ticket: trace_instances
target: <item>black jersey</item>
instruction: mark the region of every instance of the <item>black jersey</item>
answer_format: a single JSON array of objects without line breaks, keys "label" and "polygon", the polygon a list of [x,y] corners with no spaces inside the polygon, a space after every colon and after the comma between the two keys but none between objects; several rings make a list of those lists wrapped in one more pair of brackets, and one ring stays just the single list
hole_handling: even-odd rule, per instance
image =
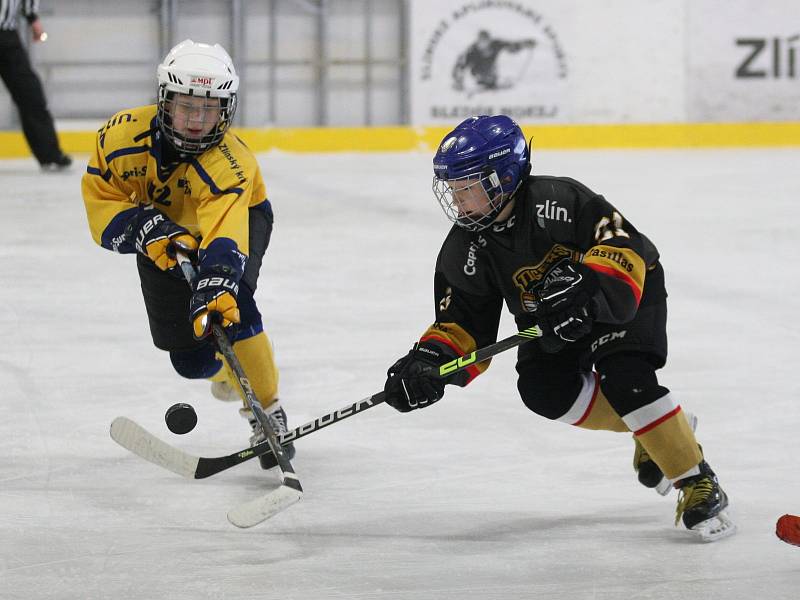
[{"label": "black jersey", "polygon": [[[566,177],[530,176],[517,193],[513,213],[507,221],[495,224],[480,232],[470,232],[454,224],[444,242],[437,260],[434,286],[436,306],[436,322],[422,335],[422,340],[441,342],[462,354],[495,341],[504,302],[521,327],[534,324],[537,288],[550,267],[565,259],[582,263],[597,272],[600,288],[593,300],[596,321],[603,323],[625,323],[633,318],[642,299],[647,272],[655,268],[659,255],[654,245],[629,222],[612,204],[577,181]],[[472,370],[470,380],[485,368]]]}]

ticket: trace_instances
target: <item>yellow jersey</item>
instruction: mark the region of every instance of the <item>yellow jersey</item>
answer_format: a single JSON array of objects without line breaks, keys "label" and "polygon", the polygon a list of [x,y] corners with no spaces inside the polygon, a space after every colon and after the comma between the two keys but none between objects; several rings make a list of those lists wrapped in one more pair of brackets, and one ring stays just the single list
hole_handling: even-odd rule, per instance
[{"label": "yellow jersey", "polygon": [[165,163],[161,148],[170,144],[164,139],[156,121],[156,105],[151,105],[118,112],[98,132],[95,148],[82,179],[82,192],[92,237],[102,247],[121,253],[135,253],[135,244],[124,236],[125,227],[142,205],[150,204],[197,237],[200,242],[200,265],[229,264],[241,274],[249,251],[249,209],[261,205],[269,206],[259,166],[252,152],[228,130],[219,144],[199,155],[183,155],[178,162]]}]

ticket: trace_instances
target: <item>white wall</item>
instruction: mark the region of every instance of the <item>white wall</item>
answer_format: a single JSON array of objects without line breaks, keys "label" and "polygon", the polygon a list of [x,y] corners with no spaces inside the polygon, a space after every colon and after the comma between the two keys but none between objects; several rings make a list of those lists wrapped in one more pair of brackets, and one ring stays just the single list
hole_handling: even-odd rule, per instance
[{"label": "white wall", "polygon": [[672,0],[609,0],[602,2],[585,2],[571,0],[557,3],[567,14],[562,17],[566,49],[570,58],[569,97],[573,109],[570,120],[574,122],[669,122],[684,120],[685,101],[683,93],[685,86],[683,25],[685,21],[685,2]]},{"label": "white wall", "polygon": [[[416,124],[447,123],[473,113],[510,112],[524,121],[591,123],[800,120],[800,0],[607,0],[594,2],[583,0],[411,0],[411,60],[411,117]],[[486,86],[476,77],[461,90],[454,87],[453,68],[477,38],[479,30],[488,31],[492,39],[509,41],[533,39],[538,43],[525,59],[525,51],[506,50],[496,60],[498,87]],[[737,70],[761,40],[765,45],[749,69],[750,76],[737,76]],[[778,52],[780,67],[774,74],[774,52]]]},{"label": "white wall", "polygon": [[[319,91],[317,0],[274,0],[276,61],[274,89],[270,89],[270,1],[240,0],[244,18],[242,39],[234,45],[228,0],[178,0],[174,41],[189,37],[201,41],[215,40],[242,54],[234,57],[243,77],[239,125],[307,126],[316,124],[321,114],[329,125],[400,124],[408,107],[413,124],[450,123],[467,113],[508,112],[527,122],[615,123],[800,120],[800,0],[406,0],[410,23],[408,39],[402,38],[402,0],[326,0],[324,55],[328,65],[324,94]],[[55,117],[102,119],[122,108],[153,101],[155,89],[154,70],[162,55],[161,0],[42,0],[42,15],[51,40],[32,47],[32,57],[43,79]],[[537,40],[532,53],[506,53],[498,61],[507,84],[503,90],[453,90],[452,66],[484,28],[497,38]],[[0,128],[16,127],[15,113],[7,95],[0,93]],[[361,62],[368,53],[377,61],[371,69],[372,89],[367,93],[367,73]],[[407,41],[408,81],[404,81],[400,52]],[[369,52],[365,40],[367,10],[373,16]],[[432,76],[421,77],[427,67]]]},{"label": "white wall", "polygon": [[737,0],[728,4],[718,0],[697,0],[690,5],[687,23],[687,116],[692,121],[748,120],[767,121],[800,120],[800,0]]}]

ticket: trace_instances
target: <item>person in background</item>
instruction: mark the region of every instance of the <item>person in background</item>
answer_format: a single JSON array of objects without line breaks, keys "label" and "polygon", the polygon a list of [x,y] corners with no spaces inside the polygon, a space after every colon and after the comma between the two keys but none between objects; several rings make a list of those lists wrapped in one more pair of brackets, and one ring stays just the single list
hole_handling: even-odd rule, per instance
[{"label": "person in background", "polygon": [[43,41],[47,38],[41,22],[37,15],[39,0],[0,0],[0,74],[19,112],[23,132],[32,152],[44,171],[59,171],[68,168],[72,163],[72,159],[62,151],[57,137],[52,116],[49,110],[41,82],[31,66],[28,54],[17,31],[20,13],[24,16],[30,26],[33,42]]},{"label": "person in background", "polygon": [[[229,54],[220,46],[186,40],[173,47],[157,70],[157,104],[120,111],[99,129],[94,150],[82,180],[82,191],[91,232],[96,243],[113,252],[136,254],[139,277],[153,342],[156,347],[168,352],[176,373],[188,379],[210,379],[212,395],[222,400],[239,399],[239,384],[227,363],[217,351],[210,331],[213,321],[223,325],[258,400],[279,435],[287,431],[286,414],[278,399],[278,372],[254,297],[262,261],[272,233],[273,214],[256,157],[229,129],[236,110],[239,79]],[[193,258],[198,274],[190,289],[175,258],[179,252]],[[264,441],[264,432],[247,405],[239,410],[252,426],[251,445]],[[263,469],[276,466],[273,454],[260,456]],[[294,457],[294,446],[285,446],[288,458]]]}]

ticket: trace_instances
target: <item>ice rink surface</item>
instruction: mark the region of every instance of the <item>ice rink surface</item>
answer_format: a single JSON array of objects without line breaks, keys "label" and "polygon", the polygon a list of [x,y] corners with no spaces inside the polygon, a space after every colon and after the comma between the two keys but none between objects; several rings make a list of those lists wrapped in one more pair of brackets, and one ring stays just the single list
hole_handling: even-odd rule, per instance
[{"label": "ice rink surface", "polygon": [[[205,383],[182,380],[172,371],[167,355],[152,348],[132,256],[118,256],[92,244],[79,189],[82,166],[66,174],[41,174],[32,160],[0,161],[0,337],[0,599],[58,599],[392,599],[725,599],[795,599],[800,593],[800,549],[781,543],[773,534],[777,516],[800,512],[800,406],[797,239],[800,216],[799,150],[534,152],[534,171],[574,177],[604,195],[660,248],[670,294],[670,362],[659,376],[684,406],[699,415],[698,438],[730,497],[740,533],[716,544],[702,545],[673,525],[676,494],[663,498],[637,484],[631,465],[633,443],[627,435],[581,430],[535,416],[517,399],[513,351],[496,358],[490,370],[467,389],[450,389],[442,403],[404,416],[382,405],[298,441],[294,464],[307,494],[300,503],[257,528],[237,531],[224,518],[228,509],[277,486],[277,477],[251,461],[205,481],[187,481],[133,456],[112,442],[107,429],[115,416],[130,416],[164,439],[198,455],[217,456],[246,447],[249,430],[234,406],[213,400]],[[281,396],[293,427],[381,390],[387,367],[407,349],[433,318],[432,272],[436,255],[449,225],[430,192],[430,154],[274,155],[259,155],[277,223],[256,294],[282,370]],[[172,435],[163,423],[163,412],[177,400],[192,403],[200,424],[187,436]],[[505,317],[499,335],[511,335],[514,321]]]}]

